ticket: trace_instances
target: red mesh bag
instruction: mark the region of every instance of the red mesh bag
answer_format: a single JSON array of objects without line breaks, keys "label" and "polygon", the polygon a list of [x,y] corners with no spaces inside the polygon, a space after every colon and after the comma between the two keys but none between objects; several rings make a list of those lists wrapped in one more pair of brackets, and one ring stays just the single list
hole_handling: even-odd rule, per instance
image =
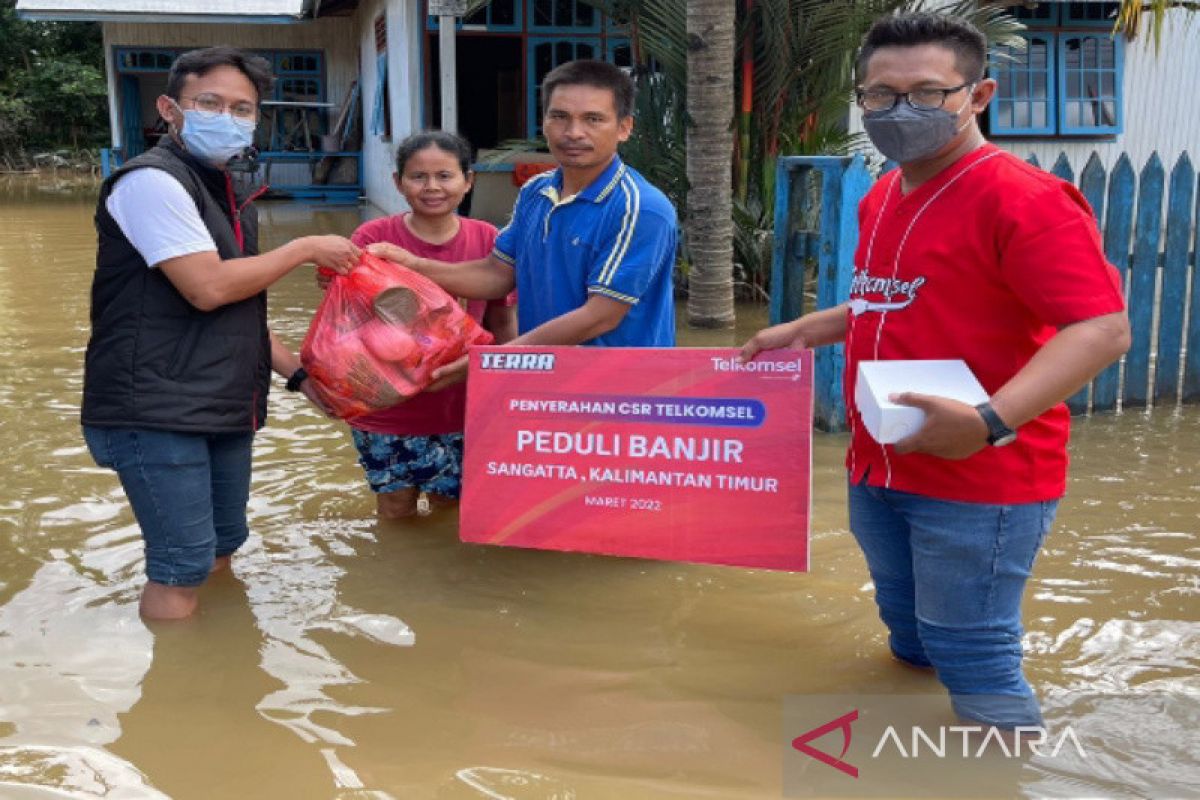
[{"label": "red mesh bag", "polygon": [[355,268],[345,276],[334,276],[316,312],[301,349],[301,361],[317,391],[336,416],[349,419],[397,405],[429,386],[432,371],[463,356],[470,346],[491,344],[493,337],[452,297],[430,280],[389,261],[364,253]]}]

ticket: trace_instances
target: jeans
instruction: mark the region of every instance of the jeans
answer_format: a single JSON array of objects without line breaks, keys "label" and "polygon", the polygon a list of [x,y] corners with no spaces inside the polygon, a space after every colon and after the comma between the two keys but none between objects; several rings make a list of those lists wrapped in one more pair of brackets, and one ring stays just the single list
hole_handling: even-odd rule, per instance
[{"label": "jeans", "polygon": [[880,616],[889,631],[889,644],[896,658],[920,666],[933,666],[950,693],[955,711],[960,717],[1006,728],[1041,725],[1042,718],[1036,698],[1022,673],[1021,597],[1036,556],[1053,521],[1058,500],[1014,505],[996,505],[948,501],[864,484],[849,487],[850,527],[865,555],[875,587]]},{"label": "jeans", "polygon": [[145,539],[146,575],[153,582],[169,586],[194,587],[205,581],[217,557],[231,555],[248,537],[246,510],[249,494],[253,434],[194,434],[154,430],[84,427],[84,436],[96,464],[116,470]]}]

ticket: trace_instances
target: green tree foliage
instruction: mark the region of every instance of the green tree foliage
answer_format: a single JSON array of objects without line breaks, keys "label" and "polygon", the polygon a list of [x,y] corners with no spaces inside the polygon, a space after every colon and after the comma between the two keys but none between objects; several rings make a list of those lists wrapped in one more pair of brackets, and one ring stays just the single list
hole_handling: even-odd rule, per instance
[{"label": "green tree foliage", "polygon": [[17,18],[14,0],[0,0],[0,153],[22,150],[91,147],[103,143],[107,129],[106,88],[100,25],[94,23],[30,22]]}]

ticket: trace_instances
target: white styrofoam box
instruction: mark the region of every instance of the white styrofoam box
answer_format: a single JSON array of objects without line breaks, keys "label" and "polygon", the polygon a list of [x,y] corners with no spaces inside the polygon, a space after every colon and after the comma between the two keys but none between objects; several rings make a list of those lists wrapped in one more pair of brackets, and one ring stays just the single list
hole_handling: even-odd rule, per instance
[{"label": "white styrofoam box", "polygon": [[917,408],[895,404],[888,399],[891,395],[906,392],[914,392],[957,400],[973,406],[988,400],[988,394],[963,360],[895,360],[891,361],[859,361],[855,393],[855,402],[864,424],[873,439],[883,444],[892,444],[916,432],[924,422],[924,412]]}]

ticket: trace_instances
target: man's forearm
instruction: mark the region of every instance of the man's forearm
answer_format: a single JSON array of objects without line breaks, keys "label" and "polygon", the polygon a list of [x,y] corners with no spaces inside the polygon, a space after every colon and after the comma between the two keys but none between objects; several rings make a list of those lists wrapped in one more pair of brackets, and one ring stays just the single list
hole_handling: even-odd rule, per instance
[{"label": "man's forearm", "polygon": [[272,369],[287,380],[301,365],[300,360],[277,336],[274,332],[270,330],[271,360]]},{"label": "man's forearm", "polygon": [[208,311],[254,296],[263,291],[308,259],[309,255],[305,239],[296,239],[262,255],[223,260],[213,251],[182,256],[161,262],[158,266],[192,305],[201,310]]},{"label": "man's forearm", "polygon": [[1127,351],[1130,344],[1130,331],[1127,315],[1123,312],[1098,317],[1073,324],[1062,329],[1036,353],[1030,361],[991,398],[992,405],[1003,420],[1014,429],[1033,419],[1074,394],[1101,371]]},{"label": "man's forearm", "polygon": [[591,340],[612,330],[620,323],[620,319],[614,319],[596,313],[593,307],[586,305],[551,320],[512,340],[511,345],[576,345]]},{"label": "man's forearm", "polygon": [[806,345],[811,348],[843,342],[846,338],[848,325],[847,314],[847,304],[844,303],[838,306],[807,314],[797,321],[802,329]]},{"label": "man's forearm", "polygon": [[487,300],[503,298],[512,291],[514,278],[512,269],[490,257],[467,262],[449,263],[426,258],[414,258],[408,267],[428,277],[450,294],[468,299]]}]

